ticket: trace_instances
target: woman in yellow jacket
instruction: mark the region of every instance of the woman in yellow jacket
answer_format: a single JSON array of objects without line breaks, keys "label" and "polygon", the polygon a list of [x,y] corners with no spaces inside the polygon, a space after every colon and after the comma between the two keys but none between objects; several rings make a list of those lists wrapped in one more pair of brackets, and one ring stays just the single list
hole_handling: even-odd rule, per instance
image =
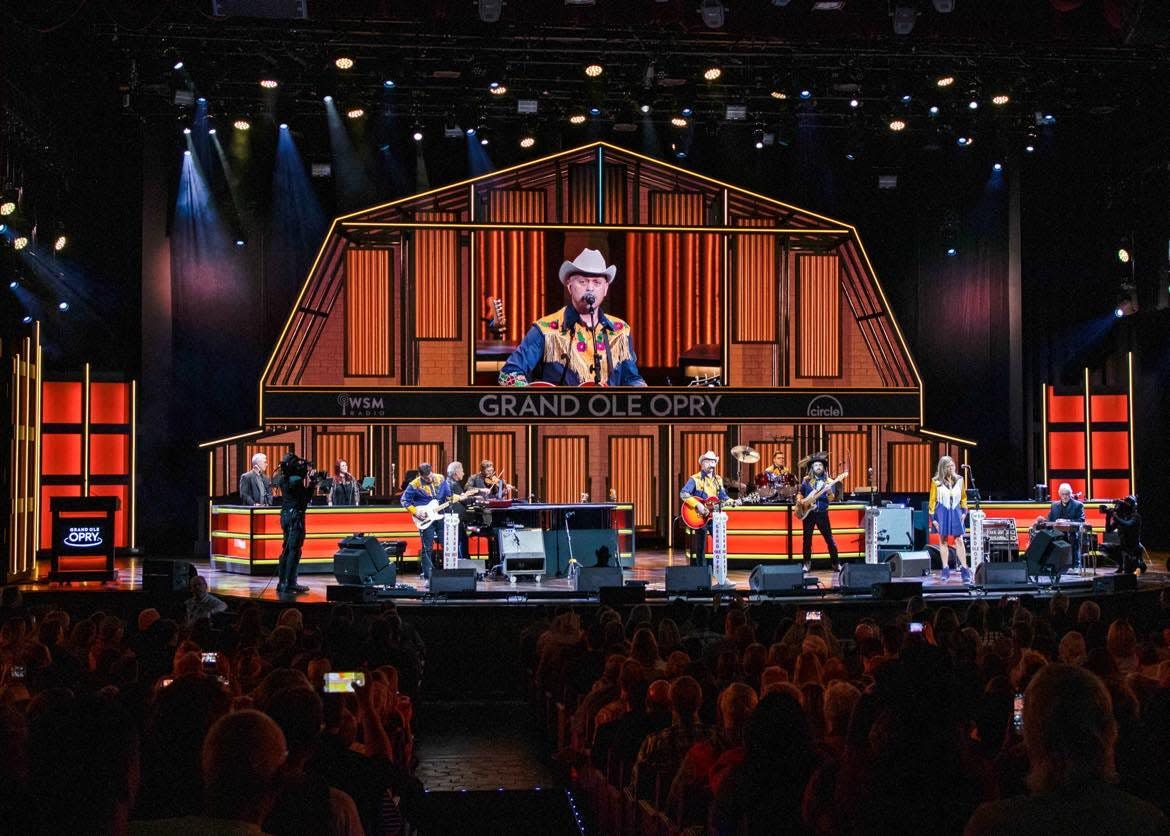
[{"label": "woman in yellow jacket", "polygon": [[953,458],[944,456],[939,460],[936,475],[930,483],[928,508],[931,530],[939,533],[940,549],[943,564],[942,581],[948,581],[950,576],[950,547],[952,540],[958,559],[962,582],[968,584],[971,580],[963,538],[967,513],[967,503],[965,481],[957,472]]}]

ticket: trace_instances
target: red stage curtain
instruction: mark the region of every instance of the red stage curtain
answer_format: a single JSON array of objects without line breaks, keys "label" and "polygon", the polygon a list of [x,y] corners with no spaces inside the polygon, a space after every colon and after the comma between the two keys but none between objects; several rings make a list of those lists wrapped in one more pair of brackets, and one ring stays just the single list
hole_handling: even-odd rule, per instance
[{"label": "red stage curtain", "polygon": [[392,372],[390,346],[390,323],[394,316],[389,274],[388,250],[349,249],[346,253],[345,320],[345,374],[359,376],[389,376]]},{"label": "red stage curtain", "polygon": [[889,455],[887,467],[888,475],[888,490],[892,492],[924,492],[928,490],[930,478],[934,475],[936,463],[931,461],[932,456],[931,444],[927,442],[890,442],[889,447]]},{"label": "red stage curtain", "polygon": [[[706,233],[626,233],[626,263],[624,271],[624,311],[630,321],[640,367],[670,368],[678,365],[680,353],[698,345],[722,342],[722,248],[718,236]],[[652,224],[701,225],[704,221],[704,203],[702,194],[652,192],[650,196],[650,220]]]},{"label": "red stage curtain", "polygon": [[588,461],[587,454],[587,438],[583,436],[545,436],[543,443],[542,468],[544,491],[544,501],[552,503],[572,503],[579,502],[582,494],[587,490]]},{"label": "red stage curtain", "polygon": [[798,276],[796,333],[797,343],[797,377],[838,377],[841,373],[841,296],[838,257],[834,255],[801,255],[798,260]]},{"label": "red stage curtain", "polygon": [[828,436],[828,451],[831,457],[834,476],[847,468],[851,475],[842,482],[846,491],[852,490],[855,486],[866,484],[867,471],[870,461],[868,432],[863,431],[829,431]]},{"label": "red stage curtain", "polygon": [[[774,342],[777,337],[777,298],[778,282],[776,260],[776,238],[770,235],[756,234],[744,234],[733,237],[736,256],[734,280],[735,299],[734,338],[737,342]],[[743,218],[736,221],[736,226],[755,227],[774,227],[774,220],[763,218]]]},{"label": "red stage curtain", "polygon": [[[540,231],[501,230],[476,233],[477,275],[480,281],[482,300],[479,304],[481,316],[492,317],[494,313],[491,303],[492,298],[502,298],[511,341],[519,341],[532,322],[549,312],[545,307],[561,300],[546,300],[545,234]],[[494,223],[545,223],[547,215],[547,193],[542,190],[496,190],[488,194],[488,219]],[[488,338],[486,323],[481,323],[478,330],[478,339]]]},{"label": "red stage curtain", "polygon": [[[460,271],[457,232],[439,229],[419,229],[415,236],[415,332],[417,339],[458,339],[460,330],[459,315]],[[450,212],[417,212],[415,220],[419,222],[439,223],[459,221],[458,215]]]},{"label": "red stage curtain", "polygon": [[616,492],[617,502],[632,502],[635,506],[635,524],[637,528],[650,528],[654,526],[656,505],[654,499],[654,472],[653,462],[654,436],[613,436],[609,437],[610,488]]},{"label": "red stage curtain", "polygon": [[340,459],[348,463],[350,473],[357,478],[368,475],[365,466],[365,433],[326,433],[317,435],[314,440],[316,466],[324,473],[331,476],[335,462]]},{"label": "red stage curtain", "polygon": [[502,476],[511,484],[519,486],[518,475],[515,462],[515,434],[511,432],[488,432],[470,431],[469,436],[469,446],[468,461],[464,462],[464,470],[469,477],[479,471],[480,462],[485,459],[492,461],[498,474]]}]

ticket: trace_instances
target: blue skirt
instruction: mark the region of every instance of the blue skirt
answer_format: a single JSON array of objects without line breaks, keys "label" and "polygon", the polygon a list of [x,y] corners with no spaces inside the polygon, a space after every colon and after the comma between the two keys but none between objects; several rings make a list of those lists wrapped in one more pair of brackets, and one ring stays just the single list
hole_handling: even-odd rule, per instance
[{"label": "blue skirt", "polygon": [[939,534],[944,538],[948,536],[962,537],[964,533],[964,528],[962,516],[963,512],[961,507],[950,509],[937,505],[933,518],[936,522]]}]

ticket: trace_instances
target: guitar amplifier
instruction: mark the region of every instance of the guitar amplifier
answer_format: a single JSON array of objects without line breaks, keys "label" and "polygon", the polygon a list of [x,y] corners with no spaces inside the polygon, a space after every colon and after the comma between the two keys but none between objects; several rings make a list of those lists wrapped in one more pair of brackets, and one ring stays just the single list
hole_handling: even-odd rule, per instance
[{"label": "guitar amplifier", "polygon": [[535,528],[504,528],[497,531],[497,537],[502,564],[501,571],[505,576],[522,575],[542,575],[546,573],[546,557],[544,536],[542,530]]}]

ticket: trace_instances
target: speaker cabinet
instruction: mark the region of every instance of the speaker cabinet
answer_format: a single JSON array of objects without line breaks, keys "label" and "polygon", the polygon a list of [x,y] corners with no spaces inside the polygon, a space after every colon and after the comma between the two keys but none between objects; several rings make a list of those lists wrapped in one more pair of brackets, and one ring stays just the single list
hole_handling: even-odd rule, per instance
[{"label": "speaker cabinet", "polygon": [[925,551],[912,551],[896,552],[891,555],[888,562],[892,578],[920,578],[930,574],[932,562],[930,552]]},{"label": "speaker cabinet", "polygon": [[439,593],[474,593],[476,589],[476,569],[433,569],[429,585],[429,590],[432,594]]},{"label": "speaker cabinet", "polygon": [[677,566],[666,568],[665,585],[667,594],[684,594],[694,592],[709,592],[711,588],[711,576],[708,568],[703,566]]},{"label": "speaker cabinet", "polygon": [[1024,561],[1006,562],[993,562],[983,561],[975,570],[974,581],[976,585],[991,587],[1001,586],[1010,587],[1027,585],[1027,565]]},{"label": "speaker cabinet", "polygon": [[1093,583],[1093,594],[1112,594],[1120,592],[1130,592],[1138,590],[1137,575],[1125,573],[1123,574],[1110,574],[1094,578]]},{"label": "speaker cabinet", "polygon": [[[934,544],[928,544],[925,550],[930,557],[932,569],[942,569],[944,564],[942,554],[940,547]],[[948,565],[952,568],[957,568],[959,564],[957,553],[953,546],[948,546]]]},{"label": "speaker cabinet", "polygon": [[598,593],[602,587],[622,587],[624,582],[621,568],[617,566],[607,566],[603,567],[584,567],[579,570],[577,581],[577,592]]},{"label": "speaker cabinet", "polygon": [[519,575],[546,575],[546,545],[543,532],[536,528],[504,528],[497,532],[499,548],[502,562],[502,571],[506,576]]},{"label": "speaker cabinet", "polygon": [[1072,556],[1071,544],[1058,535],[1046,530],[1040,530],[1032,537],[1024,556],[1028,576],[1035,578],[1041,575],[1046,575],[1057,580],[1072,564]]},{"label": "speaker cabinet", "polygon": [[846,563],[843,568],[840,575],[839,588],[870,592],[875,585],[889,583],[891,579],[891,567],[886,564]]},{"label": "speaker cabinet", "polygon": [[349,586],[393,586],[396,582],[396,564],[391,561],[386,549],[380,544],[376,538],[362,535],[355,535],[341,540],[333,559],[333,574],[338,584]]},{"label": "speaker cabinet", "polygon": [[188,592],[190,579],[196,574],[193,564],[184,560],[145,559],[143,563],[142,574],[142,590],[150,594],[157,595],[168,595]]},{"label": "speaker cabinet", "polygon": [[752,569],[749,579],[750,590],[757,593],[782,592],[789,592],[795,590],[803,590],[804,573],[801,563],[768,565],[758,564]]}]

